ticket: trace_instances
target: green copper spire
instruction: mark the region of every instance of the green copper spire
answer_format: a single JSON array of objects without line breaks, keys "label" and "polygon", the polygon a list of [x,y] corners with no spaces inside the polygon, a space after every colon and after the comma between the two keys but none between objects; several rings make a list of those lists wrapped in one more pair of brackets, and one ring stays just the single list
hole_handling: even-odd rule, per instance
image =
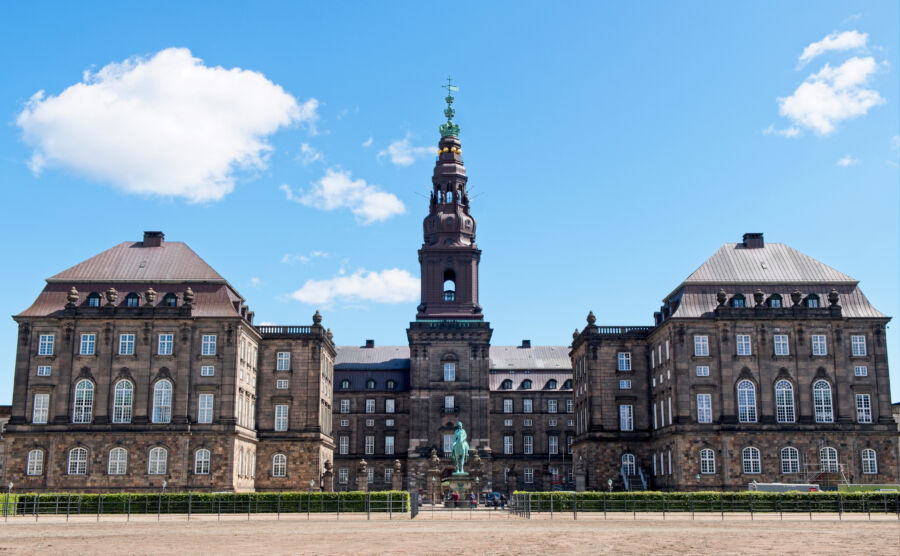
[{"label": "green copper spire", "polygon": [[447,122],[441,125],[440,128],[441,137],[447,137],[449,136],[458,137],[460,129],[459,126],[452,121],[452,117],[455,115],[455,111],[452,106],[454,99],[452,93],[459,90],[458,87],[452,84],[452,77],[447,77],[447,84],[441,86],[448,90],[448,94],[445,98],[448,107],[444,110],[444,114],[447,118]]}]

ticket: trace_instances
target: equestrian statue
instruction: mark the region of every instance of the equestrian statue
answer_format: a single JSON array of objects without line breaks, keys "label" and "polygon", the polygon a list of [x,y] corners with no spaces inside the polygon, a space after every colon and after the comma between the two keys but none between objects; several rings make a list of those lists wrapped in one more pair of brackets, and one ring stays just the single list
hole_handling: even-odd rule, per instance
[{"label": "equestrian statue", "polygon": [[461,475],[465,474],[464,467],[469,451],[469,445],[467,441],[467,435],[464,429],[461,421],[457,423],[454,434],[454,439],[452,447],[452,454],[456,468],[454,475]]}]

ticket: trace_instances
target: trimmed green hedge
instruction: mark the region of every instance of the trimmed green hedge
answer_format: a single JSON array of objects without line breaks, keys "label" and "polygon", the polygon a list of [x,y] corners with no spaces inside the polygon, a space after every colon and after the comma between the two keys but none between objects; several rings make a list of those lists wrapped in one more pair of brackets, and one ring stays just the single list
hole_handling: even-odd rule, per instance
[{"label": "trimmed green hedge", "polygon": [[[120,493],[98,494],[60,493],[33,494],[27,493],[13,495],[10,499],[8,512],[30,515],[37,514],[122,514],[126,513],[143,514],[167,513],[184,514],[276,513],[367,512],[408,512],[410,508],[410,494],[405,491],[380,491],[368,493],[359,491],[334,493],[318,492],[301,492],[228,493]],[[0,509],[5,509],[5,496],[0,501]]]},{"label": "trimmed green hedge", "polygon": [[877,512],[900,513],[900,493],[852,492],[800,492],[796,491],[780,493],[740,491],[734,492],[703,491],[699,492],[579,492],[537,492],[515,491],[512,500],[522,509],[527,508],[531,511],[559,511],[660,512],[665,511],[674,512],[685,511],[708,512]]}]

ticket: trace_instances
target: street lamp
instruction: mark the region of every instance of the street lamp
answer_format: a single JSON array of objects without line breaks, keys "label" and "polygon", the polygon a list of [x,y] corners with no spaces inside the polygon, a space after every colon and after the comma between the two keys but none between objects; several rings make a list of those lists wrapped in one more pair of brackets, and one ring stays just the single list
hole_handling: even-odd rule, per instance
[{"label": "street lamp", "polygon": [[611,494],[612,489],[613,481],[610,477],[607,482],[609,491]]},{"label": "street lamp", "polygon": [[162,491],[164,494],[167,485],[167,481],[165,480],[163,480],[162,483]]},{"label": "street lamp", "polygon": [[310,517],[311,497],[311,493],[315,483],[315,479],[311,479],[309,485],[308,501],[307,506],[307,515],[308,521]]},{"label": "street lamp", "polygon": [[8,490],[6,500],[4,507],[4,520],[6,521],[8,520],[9,506],[9,501],[12,489],[13,489],[13,482],[9,482],[8,486]]}]

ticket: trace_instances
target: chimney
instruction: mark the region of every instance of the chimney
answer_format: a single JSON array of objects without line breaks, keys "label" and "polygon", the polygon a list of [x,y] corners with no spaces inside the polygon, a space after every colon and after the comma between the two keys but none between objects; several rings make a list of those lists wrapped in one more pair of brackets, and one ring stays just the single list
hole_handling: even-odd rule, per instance
[{"label": "chimney", "polygon": [[375,343],[374,339],[367,339],[365,342],[365,348],[370,349],[374,348],[375,347]]},{"label": "chimney", "polygon": [[161,247],[164,239],[164,233],[161,231],[144,231],[143,247]]},{"label": "chimney", "polygon": [[743,236],[743,243],[744,247],[749,249],[762,248],[764,247],[763,233],[745,233]]},{"label": "chimney", "polygon": [[531,347],[531,340],[529,339],[523,339],[520,347],[524,349],[530,349]]}]

